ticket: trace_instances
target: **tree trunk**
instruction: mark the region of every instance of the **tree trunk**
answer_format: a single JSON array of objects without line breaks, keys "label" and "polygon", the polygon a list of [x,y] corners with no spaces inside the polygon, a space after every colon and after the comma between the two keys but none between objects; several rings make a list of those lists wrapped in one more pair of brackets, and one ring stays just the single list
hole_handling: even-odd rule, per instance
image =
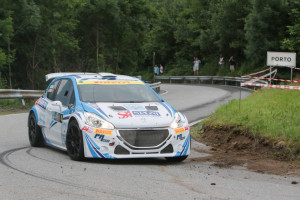
[{"label": "tree trunk", "polygon": [[33,91],[34,87],[35,81],[35,76],[36,68],[37,68],[39,63],[37,62],[36,61],[36,52],[38,39],[39,35],[37,34],[33,42],[32,47],[32,56],[31,60],[28,64],[29,70],[27,70],[27,76],[29,80],[30,84],[30,87]]},{"label": "tree trunk", "polygon": [[10,42],[8,42],[8,54],[9,60],[8,64],[9,70],[9,88],[12,89],[11,73],[11,55]]},{"label": "tree trunk", "polygon": [[97,23],[96,30],[96,68],[98,71],[99,73],[99,26]]}]

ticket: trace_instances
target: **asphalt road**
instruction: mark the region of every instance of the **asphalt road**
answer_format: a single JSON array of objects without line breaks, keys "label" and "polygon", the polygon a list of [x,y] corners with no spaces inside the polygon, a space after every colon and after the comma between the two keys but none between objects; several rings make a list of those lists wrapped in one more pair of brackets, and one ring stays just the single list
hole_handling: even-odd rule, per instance
[{"label": "asphalt road", "polygon": [[[84,162],[71,161],[65,152],[60,151],[45,147],[41,148],[31,148],[28,141],[26,124],[27,120],[27,114],[0,116],[0,199],[6,200],[15,199],[47,200],[82,199],[229,199],[300,199],[300,185],[292,185],[290,181],[299,180],[299,177],[286,177],[250,172],[244,167],[219,168],[208,162],[191,161],[191,158],[197,158],[207,156],[196,151],[200,148],[205,148],[205,145],[192,141],[192,153],[188,159],[179,164],[169,163],[162,159],[137,159],[115,160],[88,160]],[[226,102],[232,98],[238,98],[240,94],[240,89],[220,86],[163,85],[162,89],[166,91],[162,96],[173,106],[186,114],[190,122],[201,119],[209,115],[221,104]],[[248,96],[249,92],[242,91],[242,97]]]}]

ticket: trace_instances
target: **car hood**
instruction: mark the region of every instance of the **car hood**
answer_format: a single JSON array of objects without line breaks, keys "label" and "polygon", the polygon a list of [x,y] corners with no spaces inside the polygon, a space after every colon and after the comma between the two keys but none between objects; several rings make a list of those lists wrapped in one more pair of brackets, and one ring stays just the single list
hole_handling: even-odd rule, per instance
[{"label": "car hood", "polygon": [[174,114],[175,116],[174,110],[171,106],[164,102],[149,102],[145,103],[82,103],[85,111],[94,113],[100,115],[104,119],[108,121],[113,124],[117,128],[152,128],[167,127],[171,124],[174,119]]}]

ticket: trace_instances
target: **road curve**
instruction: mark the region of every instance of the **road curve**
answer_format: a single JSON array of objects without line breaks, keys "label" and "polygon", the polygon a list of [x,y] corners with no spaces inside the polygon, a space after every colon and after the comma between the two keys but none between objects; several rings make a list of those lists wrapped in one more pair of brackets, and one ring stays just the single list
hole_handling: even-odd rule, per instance
[{"label": "road curve", "polygon": [[[204,148],[201,144],[194,141],[191,156],[185,161],[179,164],[169,163],[163,159],[137,159],[115,160],[88,160],[84,162],[71,161],[65,152],[60,151],[49,148],[31,148],[28,141],[26,124],[27,114],[0,116],[0,125],[1,129],[0,138],[0,199],[10,200],[21,199],[30,199],[34,200],[47,199],[59,200],[68,199],[176,199],[300,199],[300,185],[290,185],[294,177],[285,177],[249,172],[243,167],[221,168],[215,167],[212,163],[201,161],[194,161],[207,155],[198,153],[199,148]],[[162,85],[162,90],[168,91],[161,96],[177,109],[185,113],[190,121],[195,121],[211,114],[217,106],[239,96],[240,92],[239,88],[234,88],[218,86]],[[243,91],[241,96],[246,97],[249,92]]]}]

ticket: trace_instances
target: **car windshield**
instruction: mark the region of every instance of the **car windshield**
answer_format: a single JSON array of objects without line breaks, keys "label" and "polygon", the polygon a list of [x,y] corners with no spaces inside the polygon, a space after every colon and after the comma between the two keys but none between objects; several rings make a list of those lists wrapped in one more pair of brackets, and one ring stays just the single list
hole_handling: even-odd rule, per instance
[{"label": "car windshield", "polygon": [[113,85],[105,84],[78,84],[79,92],[81,101],[86,102],[129,102],[133,103],[138,102],[159,102],[160,100],[153,91],[143,84],[111,84]]}]

